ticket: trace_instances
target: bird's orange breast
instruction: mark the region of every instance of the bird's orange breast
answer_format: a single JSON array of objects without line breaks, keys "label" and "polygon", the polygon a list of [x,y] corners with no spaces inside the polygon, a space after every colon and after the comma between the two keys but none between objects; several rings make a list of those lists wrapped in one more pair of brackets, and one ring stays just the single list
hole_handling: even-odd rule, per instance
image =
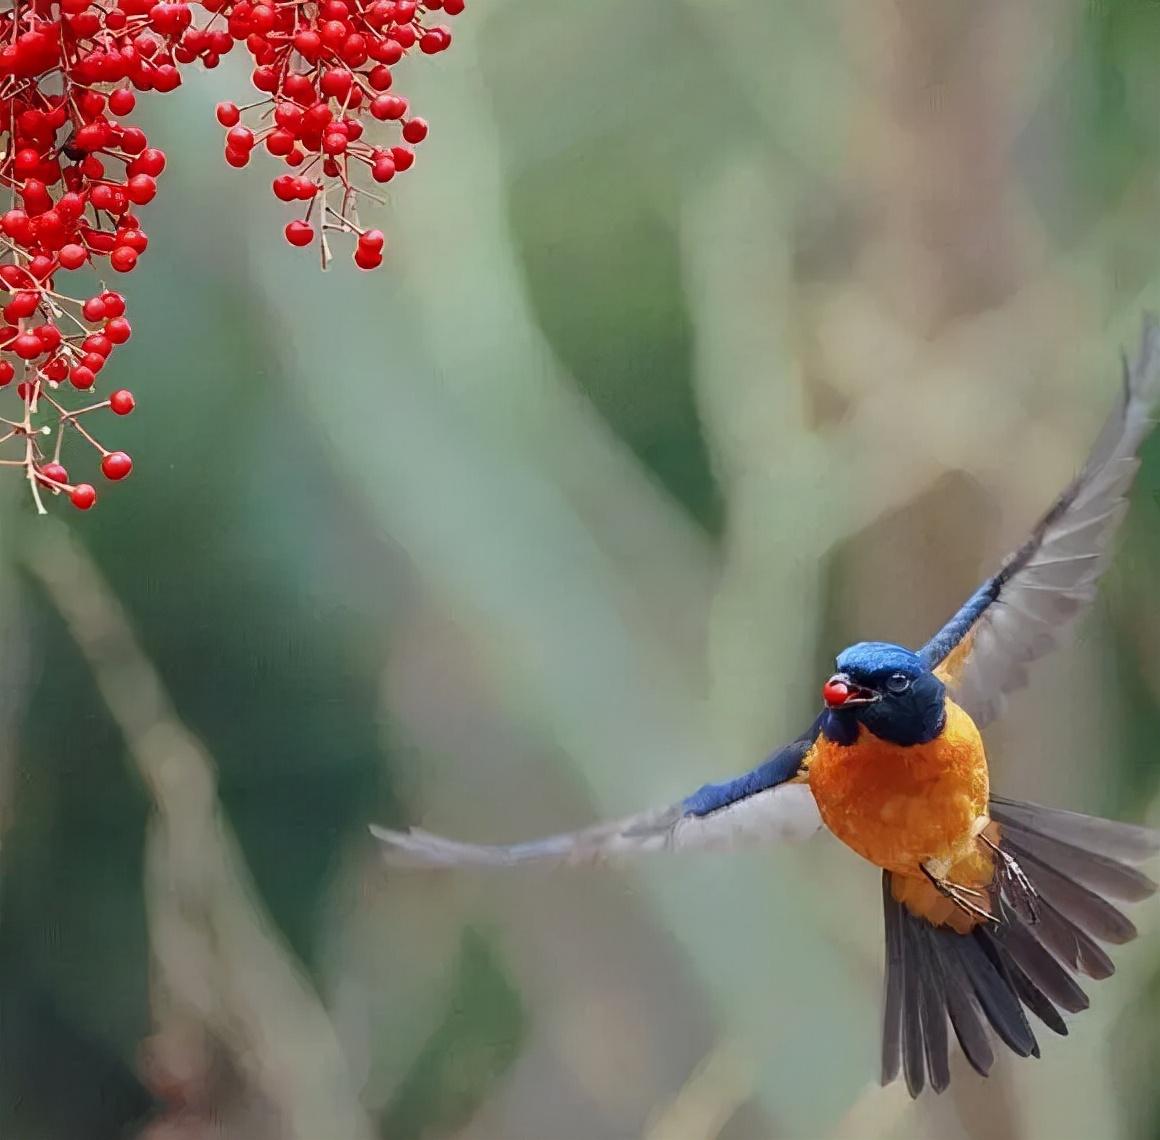
[{"label": "bird's orange breast", "polygon": [[986,757],[979,732],[967,713],[948,699],[945,726],[938,737],[927,743],[905,746],[878,739],[860,724],[855,743],[843,746],[820,736],[807,759],[809,784],[825,825],[841,840],[867,860],[898,875],[923,879],[921,865],[935,862],[972,879],[991,878],[991,859],[975,859],[980,821],[986,822],[989,790]]}]

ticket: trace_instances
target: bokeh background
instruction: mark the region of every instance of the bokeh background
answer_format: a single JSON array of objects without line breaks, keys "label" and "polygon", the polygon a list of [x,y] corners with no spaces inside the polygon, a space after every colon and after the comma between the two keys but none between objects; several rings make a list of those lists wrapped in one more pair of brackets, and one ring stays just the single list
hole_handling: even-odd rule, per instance
[{"label": "bokeh background", "polygon": [[[920,643],[1015,542],[1076,468],[1118,385],[1118,353],[1160,297],[1160,5],[1140,1],[594,0],[581,4],[488,0],[459,18],[452,52],[408,67],[404,91],[434,125],[415,171],[391,189],[387,268],[362,276],[343,258],[329,274],[283,243],[267,166],[226,169],[212,105],[245,89],[238,59],[144,114],[172,159],[149,223],[153,250],[127,287],[137,332],[116,363],[140,410],[117,428],[137,467],[92,513],[39,521],[17,492],[4,504],[0,710],[0,1134],[11,1138],[613,1140],[1160,1137],[1160,913],[1138,907],[1142,932],[1065,1041],[1044,1037],[1041,1062],[1000,1061],[985,1084],[958,1063],[950,1092],[918,1103],[876,1085],[881,939],[877,874],[828,838],[766,854],[650,862],[622,870],[414,876],[380,867],[366,825],[416,823],[474,840],[516,840],[661,803],[748,767],[807,724],[834,652],[862,636]],[[1043,663],[988,738],[996,787],[1014,796],[1160,824],[1160,438],[1149,445],[1118,558],[1073,648]]]}]

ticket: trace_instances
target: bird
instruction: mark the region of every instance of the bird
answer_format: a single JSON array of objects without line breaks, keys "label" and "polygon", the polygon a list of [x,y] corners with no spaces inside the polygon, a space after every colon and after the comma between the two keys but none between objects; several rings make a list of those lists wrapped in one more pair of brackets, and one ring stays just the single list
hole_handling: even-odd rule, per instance
[{"label": "bird", "polygon": [[808,730],[735,779],[706,784],[678,803],[566,834],[503,845],[468,844],[418,829],[370,828],[388,864],[432,868],[601,863],[650,852],[719,850],[803,840],[823,827],[880,871],[885,944],[880,1078],[883,1086],[902,1076],[911,1097],[948,1088],[953,1035],[971,1068],[986,1077],[995,1062],[997,1042],[1020,1057],[1040,1056],[1032,1018],[1061,1036],[1089,1000],[1079,978],[1104,979],[1115,969],[1105,946],[1127,943],[1138,933],[1120,905],[1145,900],[1158,889],[1139,866],[1160,852],[1160,831],[1005,797],[992,791],[982,730],[1002,713],[1008,694],[1027,683],[1031,663],[1053,650],[1094,598],[1140,462],[1138,454],[1160,411],[1160,323],[1146,314],[1136,355],[1121,355],[1122,389],[1083,466],[1024,541],[918,651],[888,642],[860,642],[843,650],[821,691],[821,710]]}]

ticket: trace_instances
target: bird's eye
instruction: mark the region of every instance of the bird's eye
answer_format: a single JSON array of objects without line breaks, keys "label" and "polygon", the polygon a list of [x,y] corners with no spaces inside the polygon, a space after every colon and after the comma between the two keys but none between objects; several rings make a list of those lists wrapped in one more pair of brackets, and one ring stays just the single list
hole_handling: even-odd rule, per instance
[{"label": "bird's eye", "polygon": [[911,681],[904,673],[897,672],[892,674],[887,678],[886,687],[890,692],[898,694],[904,692],[910,687]]}]

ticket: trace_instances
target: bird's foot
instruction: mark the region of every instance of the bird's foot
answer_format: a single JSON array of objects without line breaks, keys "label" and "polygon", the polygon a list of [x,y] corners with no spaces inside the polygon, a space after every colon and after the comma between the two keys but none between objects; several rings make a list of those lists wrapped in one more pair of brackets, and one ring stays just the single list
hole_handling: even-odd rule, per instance
[{"label": "bird's foot", "polygon": [[921,868],[924,875],[940,894],[949,899],[955,906],[974,919],[981,922],[997,922],[998,918],[988,909],[971,900],[976,898],[988,899],[987,892],[957,884],[939,876],[923,864]]},{"label": "bird's foot", "polygon": [[1039,896],[1038,892],[1014,856],[985,834],[981,834],[979,838],[998,858],[997,870],[1001,892],[1010,902],[1018,915],[1030,924],[1039,923]]}]

